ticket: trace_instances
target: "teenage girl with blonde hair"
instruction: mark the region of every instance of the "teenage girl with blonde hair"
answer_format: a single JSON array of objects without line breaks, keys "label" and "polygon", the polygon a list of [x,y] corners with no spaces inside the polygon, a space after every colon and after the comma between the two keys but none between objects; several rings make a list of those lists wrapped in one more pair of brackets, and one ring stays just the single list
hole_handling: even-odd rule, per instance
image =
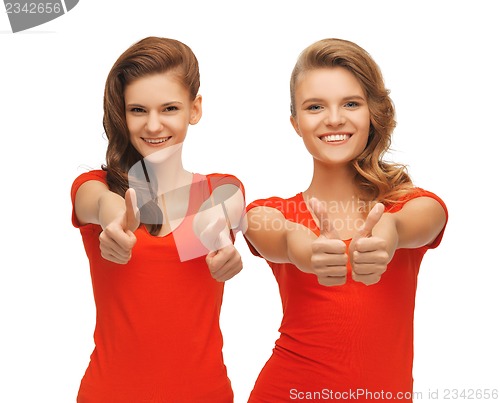
[{"label": "teenage girl with blonde hair", "polygon": [[426,251],[439,245],[447,220],[446,205],[435,194],[414,186],[404,166],[384,161],[384,153],[388,150],[395,123],[393,105],[378,66],[364,49],[349,41],[338,39],[325,39],[312,44],[301,53],[291,76],[291,123],[313,159],[314,169],[310,187],[290,198],[273,197],[255,201],[248,206],[246,238],[253,252],[267,260],[278,283],[283,306],[283,318],[278,339],[271,357],[260,372],[249,402],[277,402],[301,399],[370,400],[382,394],[403,400],[412,400],[413,322],[417,277],[421,261]]}]

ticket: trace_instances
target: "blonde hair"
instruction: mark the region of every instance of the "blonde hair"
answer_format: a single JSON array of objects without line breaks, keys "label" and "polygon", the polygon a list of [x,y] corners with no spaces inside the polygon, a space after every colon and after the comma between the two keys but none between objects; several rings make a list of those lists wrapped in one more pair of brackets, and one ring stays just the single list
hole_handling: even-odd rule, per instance
[{"label": "blonde hair", "polygon": [[404,165],[383,161],[383,157],[390,147],[392,133],[396,125],[394,105],[385,86],[382,74],[378,66],[369,54],[362,48],[356,44],[346,40],[332,38],[318,41],[310,45],[300,54],[292,73],[290,82],[291,110],[292,116],[296,117],[295,100],[295,94],[297,83],[302,73],[319,68],[341,67],[351,72],[356,78],[365,92],[370,113],[370,130],[367,145],[363,152],[351,163],[356,172],[355,180],[361,192],[361,197],[367,200],[377,200],[387,204],[394,203],[414,187]]}]

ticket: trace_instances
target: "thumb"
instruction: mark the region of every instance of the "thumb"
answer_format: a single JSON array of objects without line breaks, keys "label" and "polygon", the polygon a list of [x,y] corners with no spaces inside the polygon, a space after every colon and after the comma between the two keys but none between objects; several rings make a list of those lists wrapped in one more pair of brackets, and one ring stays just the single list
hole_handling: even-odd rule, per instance
[{"label": "thumb", "polygon": [[133,188],[129,188],[125,194],[125,205],[126,209],[125,212],[124,229],[125,231],[129,230],[133,232],[139,227],[140,223],[140,215],[139,210],[137,206],[137,198],[135,190]]},{"label": "thumb", "polygon": [[331,220],[329,219],[327,210],[325,204],[321,202],[315,198],[311,198],[308,202],[314,216],[318,219],[320,231],[320,235],[322,235],[330,239],[341,239]]},{"label": "thumb", "polygon": [[375,226],[379,221],[383,214],[385,209],[383,203],[377,203],[370,211],[366,219],[364,224],[358,232],[358,237],[369,237],[372,235],[372,231]]},{"label": "thumb", "polygon": [[205,247],[211,251],[219,250],[228,245],[232,243],[229,236],[226,232],[227,228],[227,223],[224,217],[218,217],[216,220],[207,225],[207,227],[202,231],[200,235],[200,239],[202,243]]}]

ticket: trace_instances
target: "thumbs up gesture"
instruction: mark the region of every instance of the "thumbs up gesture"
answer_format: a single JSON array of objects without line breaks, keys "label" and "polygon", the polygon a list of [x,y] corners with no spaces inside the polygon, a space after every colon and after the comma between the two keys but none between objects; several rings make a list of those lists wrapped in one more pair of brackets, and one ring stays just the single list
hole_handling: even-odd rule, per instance
[{"label": "thumbs up gesture", "polygon": [[316,199],[312,197],[309,201],[309,205],[313,213],[319,221],[320,235],[312,244],[311,266],[313,273],[317,275],[319,283],[325,286],[341,285],[345,284],[347,277],[347,265],[348,257],[346,251],[346,244],[340,238],[329,217],[325,206]]},{"label": "thumbs up gesture", "polygon": [[137,205],[137,199],[135,190],[130,188],[125,194],[125,209],[124,213],[119,215],[104,228],[99,237],[101,253],[102,257],[112,262],[120,264],[127,264],[132,255],[132,250],[136,242],[136,238],[133,232],[138,228],[140,224],[139,211]]},{"label": "thumbs up gesture", "polygon": [[377,283],[385,271],[390,260],[390,256],[388,252],[387,243],[385,239],[372,235],[372,230],[379,222],[384,212],[384,205],[378,202],[370,211],[363,226],[352,239],[349,249],[349,253],[352,270],[352,274],[353,280],[369,285]]},{"label": "thumbs up gesture", "polygon": [[213,278],[219,282],[223,282],[232,278],[242,270],[242,261],[239,253],[234,246],[230,238],[228,226],[225,217],[218,217],[212,222],[201,232],[200,237],[201,242],[210,250],[206,257],[206,262]]}]

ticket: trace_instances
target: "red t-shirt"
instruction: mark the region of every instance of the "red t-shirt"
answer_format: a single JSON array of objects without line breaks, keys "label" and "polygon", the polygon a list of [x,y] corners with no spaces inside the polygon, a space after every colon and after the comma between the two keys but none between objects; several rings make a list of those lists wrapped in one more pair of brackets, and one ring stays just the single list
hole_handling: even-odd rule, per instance
[{"label": "red t-shirt", "polygon": [[[413,352],[413,323],[417,277],[421,260],[428,249],[438,247],[445,229],[430,245],[414,249],[398,249],[378,284],[369,286],[353,281],[350,266],[346,285],[328,287],[320,285],[315,275],[302,272],[292,264],[279,264],[268,262],[278,283],[283,309],[283,319],[279,330],[280,334],[271,357],[261,371],[251,395],[249,402],[280,402],[294,400],[344,400],[371,401],[385,399],[411,400]],[[319,230],[305,204],[303,197],[300,193],[290,199],[272,198],[253,202],[246,210],[259,206],[275,207],[289,220],[305,225],[319,235]],[[446,209],[443,201],[433,194],[417,188],[405,201],[421,196],[433,197]],[[395,212],[402,208],[405,203],[393,205],[385,211]],[[257,251],[249,244],[254,254],[258,255]]]},{"label": "red t-shirt", "polygon": [[[89,263],[96,309],[96,325],[94,334],[95,348],[91,356],[89,365],[83,377],[77,399],[79,403],[144,402],[201,402],[228,403],[233,401],[233,394],[222,355],[223,341],[219,324],[219,319],[224,285],[211,277],[203,255],[185,262],[180,259],[172,233],[161,237],[152,236],[142,224],[136,231],[137,242],[134,247],[131,260],[125,265],[116,264],[102,258],[99,246],[100,226],[94,224],[80,225],[73,210],[72,223],[80,229]],[[213,189],[220,185],[230,183],[243,189],[239,180],[231,175],[212,174],[207,176],[195,175],[190,193],[189,211],[194,214]],[[106,173],[102,171],[93,171],[80,175],[73,184],[71,191],[73,206],[78,188],[87,181],[94,180],[106,183]],[[192,217],[188,217],[176,231],[189,232]],[[197,248],[201,247],[193,235],[193,245]]]}]

